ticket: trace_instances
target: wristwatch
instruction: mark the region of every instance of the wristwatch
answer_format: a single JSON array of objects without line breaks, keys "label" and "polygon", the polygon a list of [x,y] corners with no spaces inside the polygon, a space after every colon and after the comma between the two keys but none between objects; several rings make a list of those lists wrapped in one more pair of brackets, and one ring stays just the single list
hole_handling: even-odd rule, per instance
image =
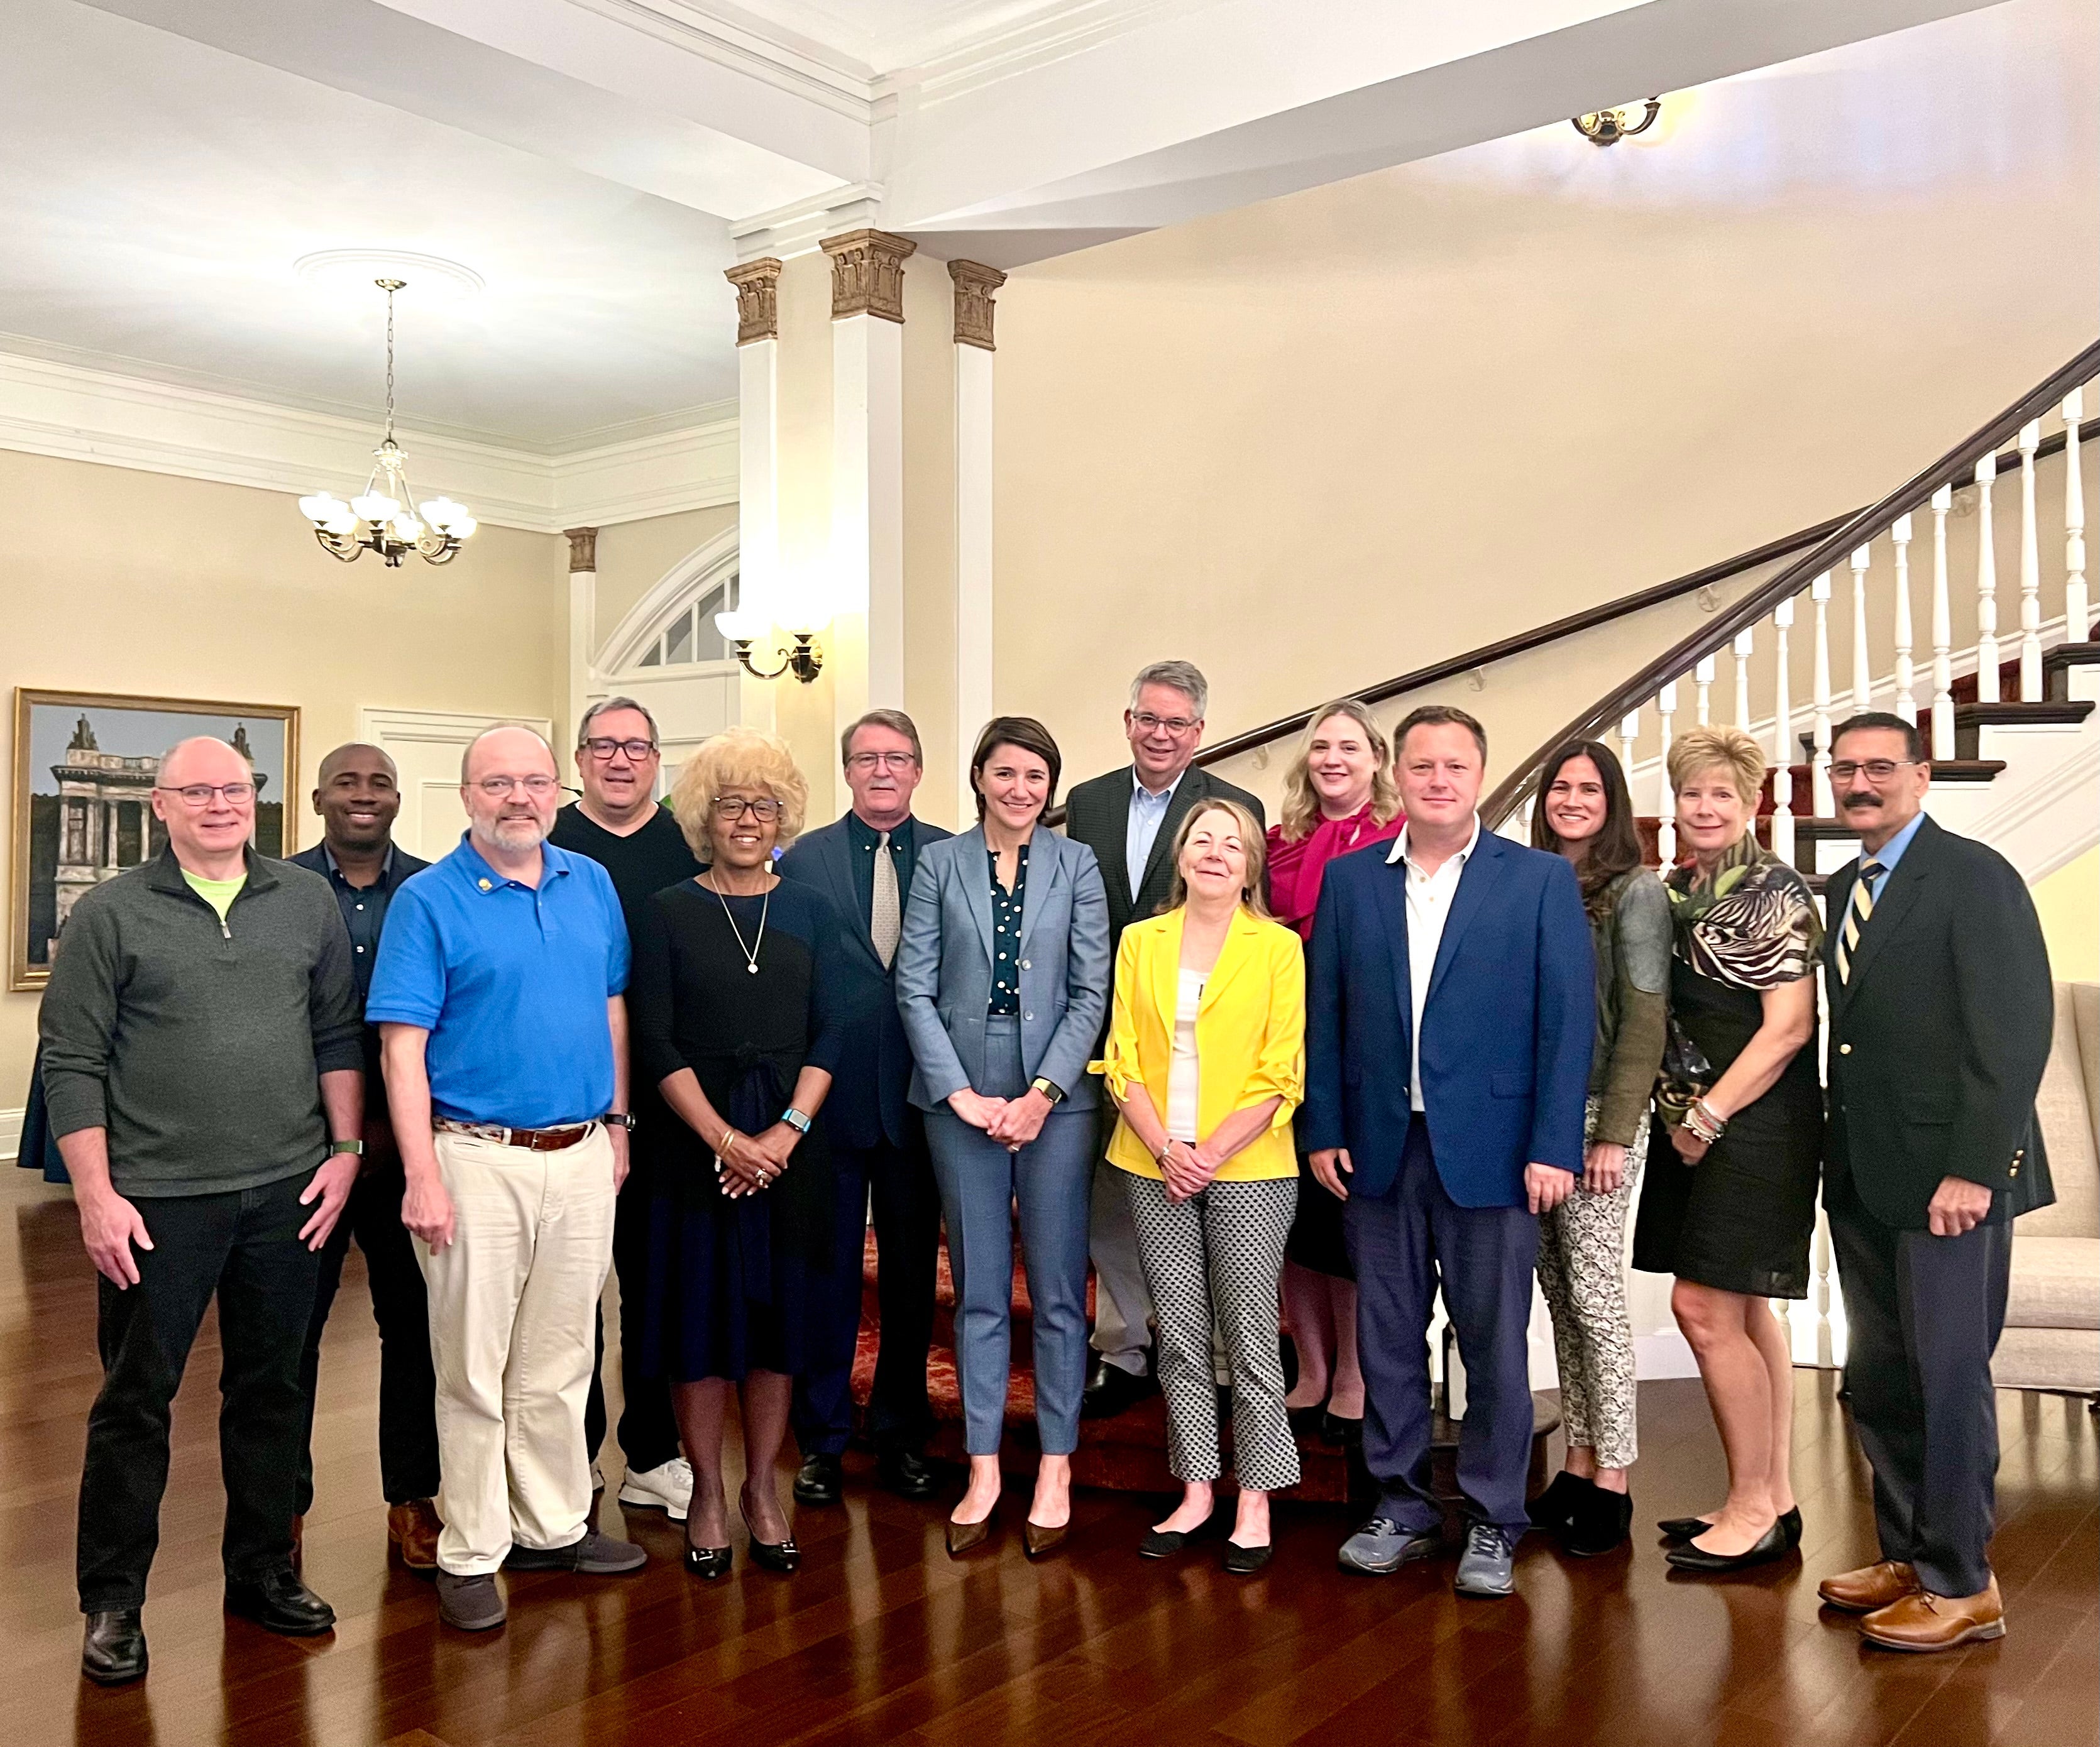
[{"label": "wristwatch", "polygon": [[632,1133],[637,1127],[637,1119],[632,1114],[623,1112],[608,1112],[600,1118],[607,1127],[615,1127]]},{"label": "wristwatch", "polygon": [[1032,1079],[1030,1089],[1041,1094],[1053,1106],[1063,1101],[1066,1096],[1065,1092],[1053,1082],[1044,1077],[1039,1075]]},{"label": "wristwatch", "polygon": [[810,1115],[797,1109],[791,1107],[783,1113],[779,1120],[805,1136],[810,1132],[813,1124],[813,1119]]},{"label": "wristwatch", "polygon": [[330,1156],[347,1154],[361,1157],[365,1149],[362,1139],[333,1140],[329,1144],[328,1150]]}]

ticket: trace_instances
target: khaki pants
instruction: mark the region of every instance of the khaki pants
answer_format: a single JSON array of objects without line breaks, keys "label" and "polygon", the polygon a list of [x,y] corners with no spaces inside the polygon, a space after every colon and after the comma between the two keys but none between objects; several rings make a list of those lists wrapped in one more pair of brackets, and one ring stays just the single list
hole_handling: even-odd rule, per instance
[{"label": "khaki pants", "polygon": [[439,1567],[457,1576],[493,1573],[514,1543],[537,1550],[570,1545],[586,1531],[592,1497],[583,1421],[594,1359],[593,1314],[611,1266],[615,1196],[611,1143],[602,1127],[572,1147],[542,1154],[446,1131],[433,1136],[439,1173],[455,1207],[455,1242],[435,1254],[418,1239],[416,1247],[427,1285],[441,1467]]}]

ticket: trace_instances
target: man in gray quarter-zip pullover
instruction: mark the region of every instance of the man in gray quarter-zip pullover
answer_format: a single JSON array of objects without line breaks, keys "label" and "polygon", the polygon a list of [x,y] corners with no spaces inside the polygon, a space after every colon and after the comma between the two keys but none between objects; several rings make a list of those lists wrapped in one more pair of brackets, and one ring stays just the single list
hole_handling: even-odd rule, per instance
[{"label": "man in gray quarter-zip pullover", "polygon": [[290,1636],[329,1631],[334,1615],[293,1570],[291,1521],[305,1429],[300,1362],[323,1247],[355,1182],[361,1143],[364,1039],[348,934],[326,880],[252,851],[256,784],[247,760],[224,741],[182,742],[161,760],[151,805],[168,838],[163,854],[86,893],[69,915],[40,1014],[50,1122],[73,1184],[88,1254],[100,1273],[98,1339],[106,1378],[90,1417],[79,1508],[77,1574],[86,1630],[82,1672],[103,1684],[139,1679],[148,1660],[140,1617],[168,1470],[170,1408],[205,1310],[217,1298],[222,1351],[221,1461],[228,1495],[223,1551],[228,1611]]}]

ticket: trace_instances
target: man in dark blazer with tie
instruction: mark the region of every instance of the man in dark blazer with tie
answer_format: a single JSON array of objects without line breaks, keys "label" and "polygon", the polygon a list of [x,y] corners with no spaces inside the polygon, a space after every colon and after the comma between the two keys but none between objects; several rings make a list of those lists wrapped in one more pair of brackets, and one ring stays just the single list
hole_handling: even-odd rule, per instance
[{"label": "man in dark blazer with tie", "polygon": [[1847,1398],[1854,1423],[1873,1471],[1880,1561],[1821,1583],[1824,1602],[1859,1615],[1868,1641],[1900,1651],[1935,1651],[2005,1635],[2003,1604],[1988,1562],[1998,1447],[1991,1362],[2006,1312],[2014,1217],[2054,1199],[2033,1107],[2050,1048],[2054,1007],[2048,958],[2035,907],[2018,873],[1993,849],[1943,829],[1921,810],[1931,772],[1917,729],[1897,716],[1868,712],[1842,723],[1833,736],[1830,774],[1841,817],[1860,832],[1862,857],[1831,878],[1826,893],[1829,1134],[1824,1195],[1848,1322]]},{"label": "man in dark blazer with tie", "polygon": [[[1155,914],[1165,905],[1173,884],[1172,845],[1185,818],[1200,801],[1218,798],[1237,801],[1263,823],[1264,808],[1258,798],[1190,764],[1202,743],[1208,686],[1201,671],[1187,661],[1169,660],[1149,664],[1134,678],[1123,722],[1133,754],[1132,764],[1075,786],[1067,796],[1065,834],[1095,850],[1110,906],[1111,960],[1129,922]],[[1087,1387],[1084,1410],[1089,1416],[1112,1416],[1154,1388],[1148,1366],[1153,1308],[1119,1173],[1104,1159],[1097,1163],[1091,1213],[1090,1253],[1096,1278],[1096,1364]],[[1116,1116],[1111,1101],[1103,1101],[1103,1154]]]},{"label": "man in dark blazer with tie", "polygon": [[915,723],[901,711],[879,709],[865,715],[841,736],[842,765],[853,804],[844,818],[803,836],[779,862],[780,874],[823,890],[845,922],[846,1000],[858,1017],[860,1042],[840,1066],[823,1110],[836,1178],[838,1220],[825,1285],[832,1296],[825,1353],[796,1379],[792,1419],[804,1460],[793,1490],[805,1505],[835,1505],[841,1498],[842,1458],[852,1427],[851,1379],[862,1308],[863,1252],[871,1194],[878,1255],[880,1348],[868,1415],[881,1483],[909,1499],[932,1497],[939,1484],[923,1452],[932,1428],[926,1373],[934,1316],[941,1211],[920,1113],[907,1102],[913,1061],[895,999],[892,966],[919,853],[952,834],[913,817],[912,796],[923,775],[923,752]]},{"label": "man in dark blazer with tie", "polygon": [[1342,1568],[1379,1576],[1441,1551],[1441,1508],[1432,1489],[1427,1335],[1434,1294],[1440,1288],[1467,1370],[1467,1400],[1457,1461],[1468,1524],[1455,1587],[1470,1597],[1511,1595],[1514,1544],[1529,1525],[1524,1492],[1533,1433],[1527,1338],[1540,1215],[1567,1198],[1582,1163],[1585,1102],[1595,1030],[1594,946],[1573,869],[1564,860],[1484,832],[1476,810],[1487,748],[1479,723],[1458,709],[1428,705],[1410,714],[1395,735],[1397,780],[1409,823],[1398,839],[1339,858],[1327,867],[1310,946],[1304,1138],[1318,1184],[1344,1200],[1344,1232],[1357,1278],[1359,1348],[1367,1389],[1363,1454],[1382,1495],[1374,1513],[1341,1547]]}]

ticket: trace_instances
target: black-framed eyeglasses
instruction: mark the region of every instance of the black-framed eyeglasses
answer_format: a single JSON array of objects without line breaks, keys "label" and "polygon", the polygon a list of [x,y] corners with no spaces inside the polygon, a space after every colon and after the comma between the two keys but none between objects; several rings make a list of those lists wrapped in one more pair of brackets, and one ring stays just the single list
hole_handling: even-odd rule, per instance
[{"label": "black-framed eyeglasses", "polygon": [[631,761],[638,762],[656,752],[658,748],[654,742],[640,739],[620,739],[609,737],[593,737],[585,739],[581,748],[597,761],[609,761],[615,754],[624,752]]},{"label": "black-framed eyeglasses", "polygon": [[251,782],[235,782],[221,784],[156,785],[158,792],[175,794],[188,808],[201,809],[209,805],[215,796],[223,796],[227,805],[237,807],[254,800],[257,792],[256,785]]},{"label": "black-framed eyeglasses", "polygon": [[735,822],[748,814],[759,823],[770,823],[779,819],[782,810],[778,801],[765,798],[750,799],[724,796],[714,798],[712,807],[714,816],[726,822]]},{"label": "black-framed eyeglasses", "polygon": [[1894,760],[1884,759],[1833,761],[1828,769],[1832,782],[1842,784],[1848,782],[1855,775],[1864,774],[1871,783],[1877,786],[1888,783],[1900,767],[1922,764],[1926,761],[1909,759]]}]

